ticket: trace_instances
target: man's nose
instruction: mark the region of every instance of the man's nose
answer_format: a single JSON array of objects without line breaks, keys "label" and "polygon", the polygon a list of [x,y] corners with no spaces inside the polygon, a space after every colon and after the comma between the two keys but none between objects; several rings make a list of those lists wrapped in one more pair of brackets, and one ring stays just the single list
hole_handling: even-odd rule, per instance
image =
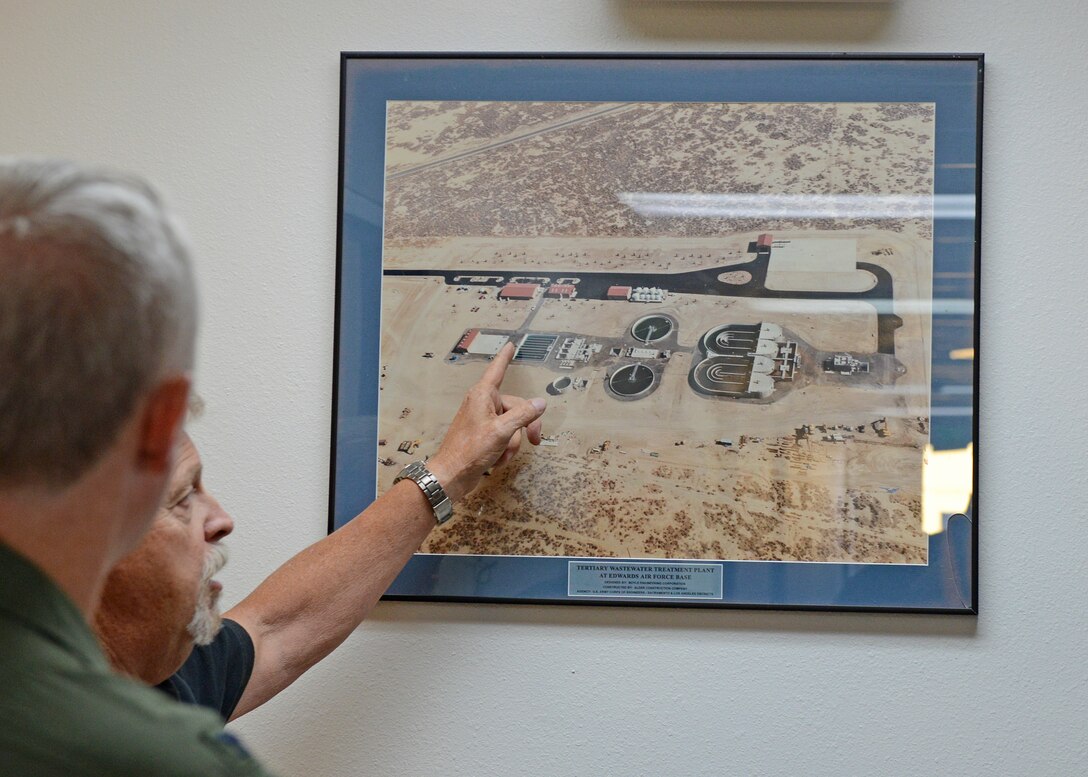
[{"label": "man's nose", "polygon": [[232,533],[234,526],[233,519],[210,494],[207,498],[209,502],[209,508],[204,527],[205,538],[207,542],[213,542],[223,539]]}]

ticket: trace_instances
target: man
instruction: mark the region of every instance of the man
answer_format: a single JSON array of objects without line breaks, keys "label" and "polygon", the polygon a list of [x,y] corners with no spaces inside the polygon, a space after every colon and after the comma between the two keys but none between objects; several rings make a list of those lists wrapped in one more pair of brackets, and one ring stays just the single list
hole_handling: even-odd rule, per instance
[{"label": "man", "polygon": [[[266,775],[212,712],[176,703],[141,684],[113,675],[88,625],[111,567],[136,547],[149,527],[169,475],[189,392],[196,322],[195,288],[185,246],[154,193],[142,182],[61,162],[0,160],[0,688],[0,773],[52,777],[152,775]],[[455,496],[475,480],[484,467],[511,452],[540,412],[531,402],[497,396],[496,383],[470,393],[433,468]],[[408,505],[423,498],[413,482],[405,482],[386,509]]]},{"label": "man", "polygon": [[[208,646],[219,632],[220,618],[217,608],[220,585],[213,579],[226,561],[226,549],[219,541],[233,531],[233,521],[204,488],[200,457],[188,436],[183,433],[175,464],[153,526],[135,551],[121,561],[108,576],[94,624],[109,661],[121,672],[152,685],[165,681],[189,657],[194,645]],[[226,664],[231,670],[231,681],[201,683],[187,694],[183,687],[172,685],[172,696],[186,702],[199,701],[218,710],[233,709],[252,669],[252,647],[247,634],[238,634],[230,623],[220,635],[211,663],[216,666]],[[210,697],[209,685],[219,685],[219,693]]]},{"label": "man", "polygon": [[266,772],[238,745],[223,736],[220,719],[209,712],[171,702],[160,694],[112,673],[88,626],[110,567],[135,547],[147,530],[172,467],[176,437],[187,405],[196,324],[195,289],[185,246],[155,195],[141,182],[58,162],[0,161],[0,688],[0,773],[16,775],[262,775]]},{"label": "man", "polygon": [[[233,522],[204,486],[199,455],[190,438],[183,436],[178,458],[154,527],[137,550],[119,563],[108,579],[95,627],[116,669],[158,687],[176,698],[215,709],[226,721],[241,716],[272,698],[340,644],[357,627],[437,522],[435,511],[418,484],[403,479],[347,525],[292,558],[225,615],[224,628],[216,635],[219,620],[215,605],[220,586],[213,578],[226,560],[220,541],[233,530]],[[470,491],[493,463],[504,463],[517,451],[523,431],[531,443],[539,444],[544,399],[524,400],[499,394],[500,383],[515,350],[508,344],[497,356],[463,402],[438,452],[425,463],[454,502]]]}]

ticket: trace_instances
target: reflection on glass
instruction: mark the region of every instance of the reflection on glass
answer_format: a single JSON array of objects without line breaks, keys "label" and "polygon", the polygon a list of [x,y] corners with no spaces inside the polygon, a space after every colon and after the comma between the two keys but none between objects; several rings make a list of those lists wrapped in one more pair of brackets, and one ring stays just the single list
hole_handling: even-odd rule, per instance
[{"label": "reflection on glass", "polygon": [[928,536],[944,532],[946,516],[968,512],[973,491],[973,444],[969,444],[966,448],[936,451],[931,445],[926,447],[923,471],[922,528]]},{"label": "reflection on glass", "polygon": [[949,219],[974,219],[975,199],[973,194],[846,194],[811,193],[807,194],[751,193],[703,193],[621,192],[617,199],[640,215],[649,217],[803,219],[874,219],[879,220],[944,218]]}]

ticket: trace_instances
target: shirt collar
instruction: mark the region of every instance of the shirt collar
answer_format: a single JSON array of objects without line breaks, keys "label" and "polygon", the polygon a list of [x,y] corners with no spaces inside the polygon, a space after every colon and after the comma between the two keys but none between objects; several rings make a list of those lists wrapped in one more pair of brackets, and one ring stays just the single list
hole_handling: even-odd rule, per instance
[{"label": "shirt collar", "polygon": [[16,620],[72,653],[90,668],[109,668],[99,643],[79,610],[67,595],[41,570],[27,559],[0,542],[0,620]]}]

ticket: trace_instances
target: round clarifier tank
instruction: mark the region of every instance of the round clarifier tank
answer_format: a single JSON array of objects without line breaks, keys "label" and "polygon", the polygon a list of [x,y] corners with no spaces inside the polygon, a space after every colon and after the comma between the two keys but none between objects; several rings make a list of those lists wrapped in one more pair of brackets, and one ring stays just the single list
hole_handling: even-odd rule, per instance
[{"label": "round clarifier tank", "polygon": [[650,393],[654,387],[656,379],[655,373],[648,366],[641,364],[631,364],[618,368],[607,380],[609,389],[620,398],[631,399],[640,398]]},{"label": "round clarifier tank", "polygon": [[674,323],[670,318],[662,315],[648,315],[637,320],[631,327],[631,334],[637,340],[644,343],[651,343],[662,339],[669,335],[673,329]]}]

